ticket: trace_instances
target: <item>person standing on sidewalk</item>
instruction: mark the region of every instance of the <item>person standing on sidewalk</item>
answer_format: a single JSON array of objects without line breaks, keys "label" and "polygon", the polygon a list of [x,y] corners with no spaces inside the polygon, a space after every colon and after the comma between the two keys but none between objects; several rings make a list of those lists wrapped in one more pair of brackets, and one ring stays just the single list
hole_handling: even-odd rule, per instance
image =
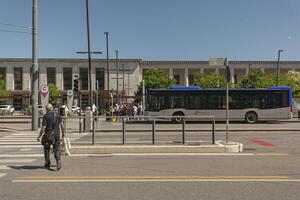
[{"label": "person standing on sidewalk", "polygon": [[47,113],[43,116],[43,118],[39,134],[37,138],[37,142],[38,140],[39,142],[42,135],[42,140],[41,142],[44,147],[45,168],[50,169],[51,164],[50,159],[50,150],[51,144],[53,147],[54,157],[55,157],[57,164],[57,170],[58,172],[61,168],[60,147],[60,130],[61,128],[62,138],[64,137],[64,125],[59,114],[55,110],[54,112],[53,107],[51,104],[47,104],[46,109]]}]

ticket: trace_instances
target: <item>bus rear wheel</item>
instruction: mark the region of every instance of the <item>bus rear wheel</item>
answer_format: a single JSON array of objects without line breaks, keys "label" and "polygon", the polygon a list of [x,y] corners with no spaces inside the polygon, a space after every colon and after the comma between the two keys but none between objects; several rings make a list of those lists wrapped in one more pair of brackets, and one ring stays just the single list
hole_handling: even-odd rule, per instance
[{"label": "bus rear wheel", "polygon": [[257,122],[258,120],[257,114],[254,112],[250,112],[246,113],[245,117],[245,121],[248,123],[253,124]]},{"label": "bus rear wheel", "polygon": [[173,113],[172,121],[176,123],[182,122],[183,120],[184,113],[180,112],[177,112]]}]

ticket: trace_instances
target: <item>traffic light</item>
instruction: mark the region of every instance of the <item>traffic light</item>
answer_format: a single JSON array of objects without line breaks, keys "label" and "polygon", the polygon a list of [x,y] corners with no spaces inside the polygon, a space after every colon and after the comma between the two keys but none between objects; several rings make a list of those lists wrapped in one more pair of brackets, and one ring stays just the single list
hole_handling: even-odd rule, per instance
[{"label": "traffic light", "polygon": [[74,92],[78,92],[79,88],[78,87],[79,82],[78,79],[74,79],[74,81],[73,88]]}]

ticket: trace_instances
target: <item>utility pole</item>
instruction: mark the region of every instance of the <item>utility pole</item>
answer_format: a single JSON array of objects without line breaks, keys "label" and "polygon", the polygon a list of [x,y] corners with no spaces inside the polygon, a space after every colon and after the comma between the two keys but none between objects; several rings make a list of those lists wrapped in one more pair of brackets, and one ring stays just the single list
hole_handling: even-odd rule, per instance
[{"label": "utility pole", "polygon": [[109,32],[104,32],[104,33],[106,37],[106,59],[107,75],[107,88],[108,92],[110,90],[109,81],[110,81],[109,78],[109,47],[108,40]]},{"label": "utility pole", "polygon": [[283,50],[278,50],[278,54],[277,67],[277,71],[276,82],[276,86],[280,85],[279,84],[279,80],[280,66],[280,55],[282,51],[283,53]]},{"label": "utility pole", "polygon": [[32,131],[33,131],[37,130],[39,125],[38,123],[39,119],[38,112],[38,80],[39,82],[38,75],[38,61],[37,57],[38,37],[38,0],[33,0],[32,13],[32,85],[31,89],[32,89],[31,95],[32,111]]},{"label": "utility pole", "polygon": [[122,69],[123,73],[122,71],[123,75],[123,87],[122,91],[123,89],[122,96],[122,103],[124,103],[124,96],[125,92],[124,94],[125,90],[125,67],[123,63],[122,65]]},{"label": "utility pole", "polygon": [[116,79],[117,83],[115,84],[117,84],[116,88],[117,102],[118,104],[119,102],[119,81],[118,83],[119,79],[118,77],[119,73],[118,58],[118,50],[115,50],[116,56]]},{"label": "utility pole", "polygon": [[88,49],[87,53],[88,51],[88,63],[89,79],[89,105],[91,109],[93,104],[92,91],[92,83],[91,62],[90,40],[90,36],[89,19],[89,7],[88,0],[86,0],[86,12],[87,28],[87,37]]}]

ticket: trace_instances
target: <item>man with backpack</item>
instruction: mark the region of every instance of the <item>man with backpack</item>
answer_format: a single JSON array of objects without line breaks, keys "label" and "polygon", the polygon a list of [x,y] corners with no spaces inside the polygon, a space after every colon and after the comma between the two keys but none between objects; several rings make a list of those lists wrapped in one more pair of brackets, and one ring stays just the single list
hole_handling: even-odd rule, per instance
[{"label": "man with backpack", "polygon": [[42,135],[42,139],[41,142],[44,147],[45,168],[50,169],[51,164],[50,159],[50,150],[51,144],[53,147],[54,157],[55,157],[57,165],[57,170],[58,172],[61,168],[60,149],[60,130],[61,128],[62,138],[64,137],[64,125],[58,112],[57,112],[53,110],[53,106],[51,104],[47,104],[46,109],[47,113],[43,116],[42,124],[40,130],[39,135],[37,138],[37,142],[38,140],[39,142]]}]

